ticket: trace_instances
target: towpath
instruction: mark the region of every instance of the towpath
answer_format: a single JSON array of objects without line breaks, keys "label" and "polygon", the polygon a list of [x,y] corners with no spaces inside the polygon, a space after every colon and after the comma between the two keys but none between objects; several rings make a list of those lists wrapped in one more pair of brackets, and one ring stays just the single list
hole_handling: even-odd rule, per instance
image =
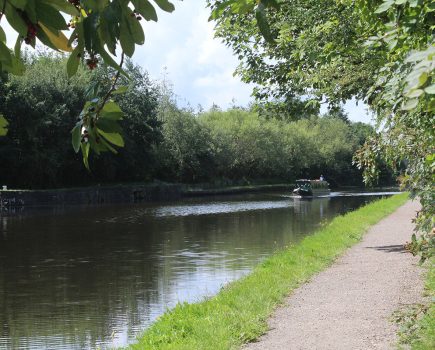
[{"label": "towpath", "polygon": [[422,298],[424,284],[422,276],[422,270],[418,265],[418,258],[414,257],[403,249],[403,244],[410,239],[413,229],[412,219],[419,208],[417,201],[409,202],[371,228],[365,235],[362,241],[350,249],[329,268],[315,276],[310,282],[302,286],[289,296],[284,305],[277,310],[269,322],[270,331],[254,343],[248,344],[244,349],[255,350],[298,349],[395,349],[397,340],[397,327],[391,320],[392,313],[405,305],[420,302]]}]

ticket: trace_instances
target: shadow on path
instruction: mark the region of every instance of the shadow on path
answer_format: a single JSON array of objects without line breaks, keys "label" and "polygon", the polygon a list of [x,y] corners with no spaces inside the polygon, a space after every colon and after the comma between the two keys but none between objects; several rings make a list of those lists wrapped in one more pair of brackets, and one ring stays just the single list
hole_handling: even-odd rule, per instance
[{"label": "shadow on path", "polygon": [[388,245],[384,246],[379,246],[365,247],[369,249],[374,249],[380,251],[382,251],[388,253],[408,253],[404,245]]}]

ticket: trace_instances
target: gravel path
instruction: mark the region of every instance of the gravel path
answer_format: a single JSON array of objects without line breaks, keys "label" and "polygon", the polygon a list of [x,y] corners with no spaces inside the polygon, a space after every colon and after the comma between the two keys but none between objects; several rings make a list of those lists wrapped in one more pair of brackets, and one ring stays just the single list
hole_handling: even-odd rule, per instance
[{"label": "gravel path", "polygon": [[298,288],[276,312],[269,322],[270,331],[260,338],[258,342],[248,344],[244,349],[259,349],[263,350],[282,349],[392,349],[396,348],[396,326],[390,320],[392,313],[404,305],[422,301],[423,285],[422,271],[418,266],[418,259],[403,250],[403,244],[410,239],[414,227],[411,221],[419,207],[419,203],[409,201],[395,212],[371,228],[360,243],[350,249],[329,268],[316,276],[308,283]]}]

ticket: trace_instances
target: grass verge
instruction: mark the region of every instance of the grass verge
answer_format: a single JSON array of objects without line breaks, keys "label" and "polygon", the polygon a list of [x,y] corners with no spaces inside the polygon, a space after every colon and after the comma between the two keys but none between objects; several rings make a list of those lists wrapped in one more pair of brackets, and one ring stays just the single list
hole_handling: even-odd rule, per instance
[{"label": "grass verge", "polygon": [[330,223],[304,239],[296,245],[275,254],[257,266],[251,274],[228,285],[212,298],[196,304],[180,304],[160,317],[157,321],[138,338],[138,342],[130,346],[130,349],[202,349],[234,349],[251,340],[255,339],[267,330],[267,320],[273,311],[292,290],[329,265],[348,248],[359,241],[368,228],[395,210],[407,201],[409,195],[405,193],[372,203],[345,215],[337,217]]}]

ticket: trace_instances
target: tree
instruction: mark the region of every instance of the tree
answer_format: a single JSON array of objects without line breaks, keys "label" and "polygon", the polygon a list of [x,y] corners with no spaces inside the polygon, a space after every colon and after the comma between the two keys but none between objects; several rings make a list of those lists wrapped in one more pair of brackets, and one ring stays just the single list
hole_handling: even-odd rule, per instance
[{"label": "tree", "polygon": [[291,121],[295,121],[312,117],[320,114],[320,104],[313,100],[309,101],[294,97],[287,97],[285,98],[266,100],[259,100],[252,104],[251,109],[252,110],[267,118],[279,118],[282,120]]},{"label": "tree", "polygon": [[311,96],[320,100],[325,96],[334,104],[354,96],[362,98],[364,93],[374,82],[376,69],[380,67],[379,58],[361,45],[361,40],[358,36],[358,31],[354,24],[359,18],[353,7],[336,0],[319,1],[311,0],[296,0],[292,1],[276,1],[276,5],[264,9],[271,37],[265,37],[257,11],[238,10],[227,4],[232,1],[208,1],[217,23],[215,34],[231,47],[241,62],[236,71],[241,77],[243,81],[258,84],[254,93],[259,99],[267,99],[271,97],[288,99],[300,96]]},{"label": "tree", "polygon": [[[84,163],[89,168],[88,160],[90,151],[98,153],[115,150],[114,146],[122,147],[124,142],[119,131],[119,122],[124,115],[116,102],[111,99],[113,94],[125,92],[125,87],[119,85],[118,80],[121,74],[128,77],[123,68],[124,56],[132,57],[136,45],[143,45],[145,37],[140,21],[143,17],[146,21],[158,21],[157,13],[154,5],[149,0],[100,0],[0,0],[0,25],[3,16],[19,35],[13,50],[6,45],[6,34],[0,26],[0,70],[15,75],[22,75],[25,69],[20,50],[23,43],[35,47],[36,38],[45,46],[57,51],[71,52],[66,67],[69,78],[75,75],[81,62],[85,62],[89,69],[94,69],[102,61],[116,70],[113,80],[105,94],[100,97],[96,97],[86,102],[72,131],[72,143],[76,152],[82,151]],[[162,11],[170,12],[174,11],[174,5],[167,0],[153,0]],[[0,137],[6,133],[8,121],[0,114]],[[113,56],[121,57],[119,63],[114,60]],[[66,22],[64,16],[70,16],[70,22]],[[66,37],[63,31],[69,31],[70,37]],[[100,126],[105,124],[105,132]]]},{"label": "tree", "polygon": [[[104,94],[111,83],[112,72],[103,64],[93,71],[82,68],[69,80],[65,70],[66,58],[54,54],[24,55],[26,70],[23,76],[6,76],[0,83],[1,98],[0,105],[0,112],[8,115],[10,122],[8,134],[0,139],[0,164],[7,170],[0,173],[0,182],[12,185],[32,188],[68,186],[119,181],[143,181],[153,177],[153,173],[157,160],[155,148],[162,140],[161,125],[157,119],[157,109],[160,90],[140,68],[127,61],[125,67],[130,79],[120,78],[127,88],[123,95],[113,95],[115,99],[123,109],[124,117],[120,124],[127,147],[119,149],[117,157],[91,155],[93,163],[92,172],[86,171],[76,154],[71,151],[70,134],[69,130],[76,121],[88,94],[93,93],[97,96]],[[87,91],[86,86],[96,87],[93,92]],[[105,126],[103,122],[100,127],[105,131]]]},{"label": "tree", "polygon": [[291,94],[306,94],[315,96],[320,99],[326,96],[333,104],[352,97],[364,100],[376,114],[381,133],[367,142],[356,155],[355,161],[364,171],[366,182],[373,181],[379,173],[377,160],[382,159],[394,168],[405,162],[408,166],[401,177],[403,185],[420,198],[423,208],[417,219],[418,227],[427,233],[421,241],[427,243],[423,249],[423,256],[433,255],[435,236],[431,232],[435,222],[433,176],[435,168],[434,139],[435,83],[434,79],[435,47],[433,32],[435,4],[429,0],[365,0],[319,1],[309,0],[279,1],[263,1],[259,3],[274,5],[269,7],[263,6],[264,15],[260,18],[254,10],[255,4],[251,1],[210,1],[210,5],[217,24],[217,33],[239,56],[241,63],[237,71],[244,81],[254,82],[260,85],[257,96],[261,98],[270,94],[279,97]]},{"label": "tree", "polygon": [[161,109],[160,119],[164,120],[163,127],[163,134],[164,140],[159,148],[159,153],[162,159],[163,167],[160,171],[161,177],[171,180],[176,180],[189,183],[209,180],[212,177],[215,160],[212,144],[210,138],[209,130],[201,125],[191,111],[187,110],[179,109],[174,103],[170,104],[164,98],[165,108]]}]

